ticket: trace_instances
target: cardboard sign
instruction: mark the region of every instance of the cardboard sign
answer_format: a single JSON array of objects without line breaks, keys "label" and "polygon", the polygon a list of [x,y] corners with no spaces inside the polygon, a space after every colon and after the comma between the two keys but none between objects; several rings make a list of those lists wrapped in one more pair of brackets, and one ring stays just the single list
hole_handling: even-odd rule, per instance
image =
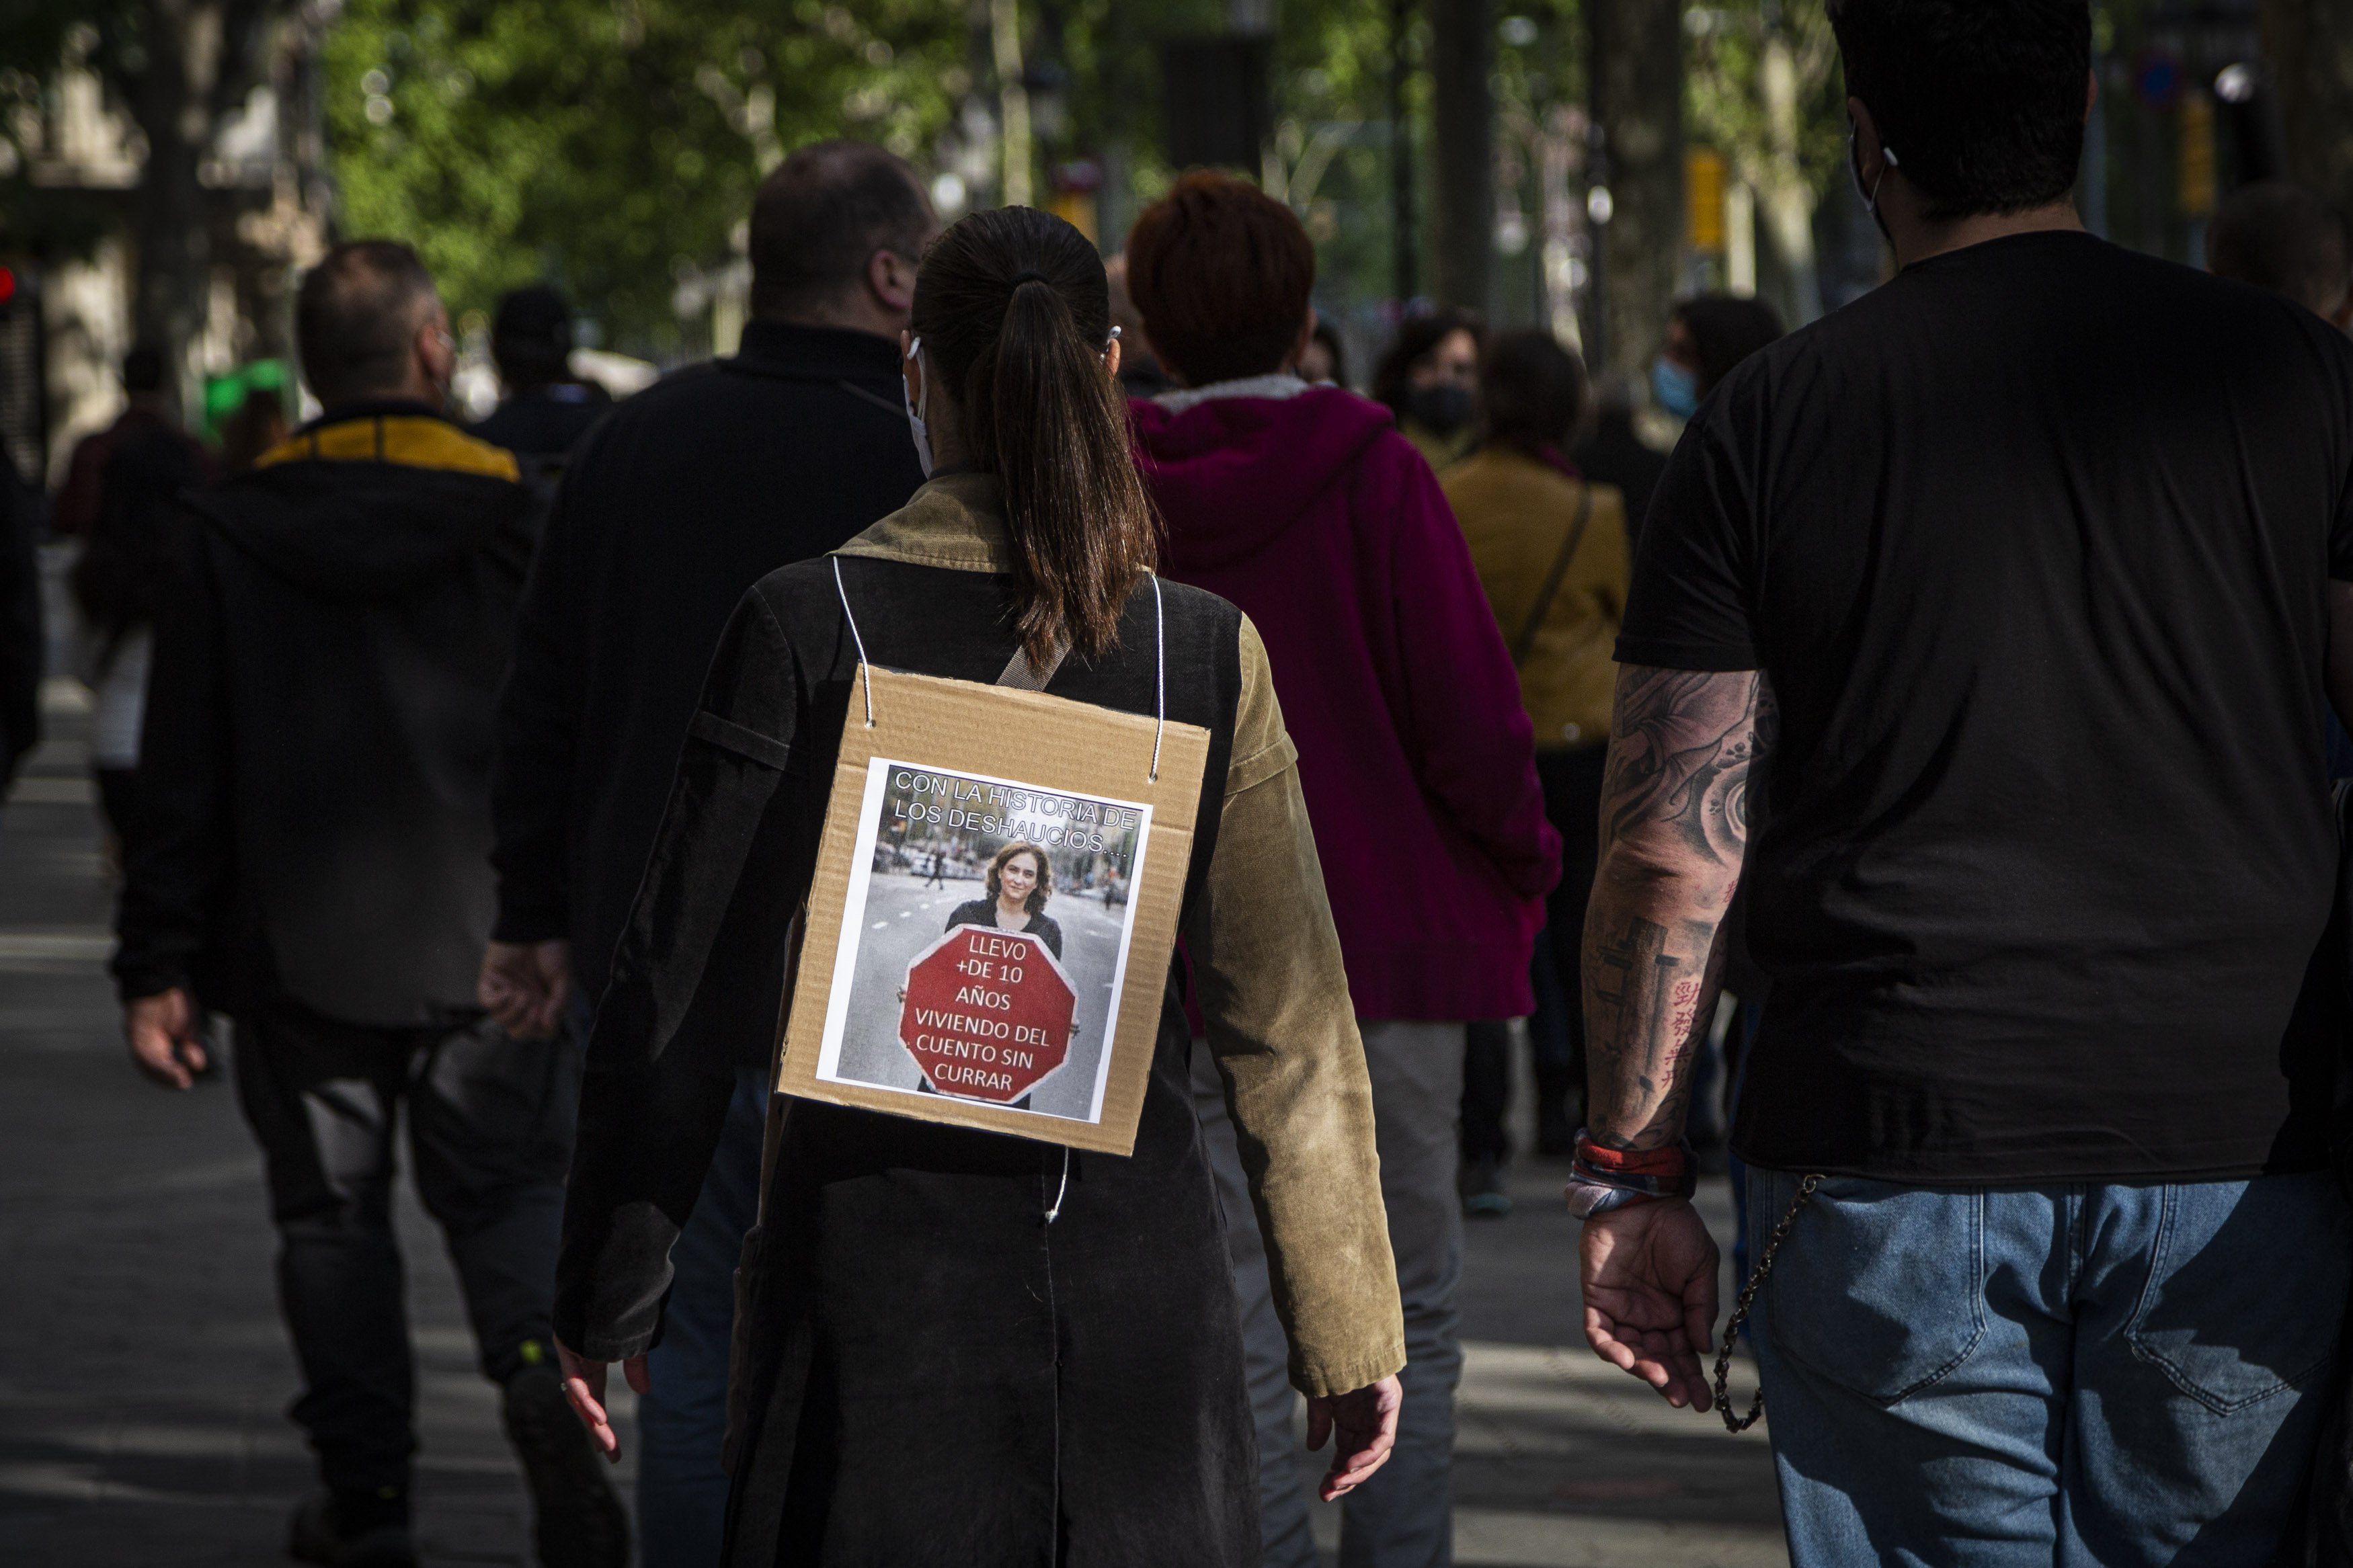
[{"label": "cardboard sign", "polygon": [[1153,1053],[1191,851],[1209,732],[1032,691],[861,668],[845,726],[788,1005],[776,1088],[780,1093],[1121,1154],[1131,1152]]}]

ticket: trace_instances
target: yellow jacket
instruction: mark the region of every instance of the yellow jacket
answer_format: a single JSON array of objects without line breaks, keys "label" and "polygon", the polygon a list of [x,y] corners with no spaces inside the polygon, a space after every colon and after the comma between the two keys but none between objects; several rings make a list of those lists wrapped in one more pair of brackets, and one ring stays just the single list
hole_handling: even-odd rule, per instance
[{"label": "yellow jacket", "polygon": [[1615,487],[1585,484],[1514,449],[1496,447],[1482,449],[1442,473],[1440,481],[1467,540],[1473,563],[1507,645],[1518,655],[1524,632],[1578,516],[1585,491],[1590,488],[1593,502],[1585,532],[1520,666],[1522,698],[1540,749],[1596,742],[1609,736],[1616,671],[1613,648],[1622,618],[1630,569],[1622,499]]}]

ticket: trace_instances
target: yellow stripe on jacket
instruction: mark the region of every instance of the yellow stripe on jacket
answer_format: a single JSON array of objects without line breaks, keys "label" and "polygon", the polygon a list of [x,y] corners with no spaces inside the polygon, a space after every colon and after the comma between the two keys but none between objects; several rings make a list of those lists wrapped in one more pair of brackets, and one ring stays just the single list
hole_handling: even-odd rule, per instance
[{"label": "yellow stripe on jacket", "polygon": [[519,483],[519,466],[512,453],[477,439],[443,420],[418,415],[362,416],[330,423],[290,437],[265,451],[255,462],[256,468],[299,461],[382,461],[409,467],[466,473]]}]

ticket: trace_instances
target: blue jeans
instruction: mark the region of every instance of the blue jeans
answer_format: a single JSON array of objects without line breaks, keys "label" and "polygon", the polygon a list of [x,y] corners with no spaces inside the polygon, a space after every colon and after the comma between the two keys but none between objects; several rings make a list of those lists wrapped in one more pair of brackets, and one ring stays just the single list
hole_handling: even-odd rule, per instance
[{"label": "blue jeans", "polygon": [[[2299,1504],[2334,1374],[2353,1250],[2347,1207],[2328,1173],[2214,1183],[1940,1191],[1847,1178],[1826,1180],[1795,1221],[1752,1318],[1794,1568],[1831,1565],[2263,1565],[2301,1522]],[[1796,1176],[1752,1166],[1746,1221],[1752,1257],[1792,1203]]]},{"label": "blue jeans", "polygon": [[641,1568],[718,1568],[730,1479],[722,1465],[733,1307],[733,1276],[745,1235],[755,1221],[768,1082],[765,1068],[743,1068],[716,1152],[691,1213],[672,1250],[673,1280],[664,1311],[662,1340],[648,1360],[651,1392],[638,1400],[638,1523]]}]

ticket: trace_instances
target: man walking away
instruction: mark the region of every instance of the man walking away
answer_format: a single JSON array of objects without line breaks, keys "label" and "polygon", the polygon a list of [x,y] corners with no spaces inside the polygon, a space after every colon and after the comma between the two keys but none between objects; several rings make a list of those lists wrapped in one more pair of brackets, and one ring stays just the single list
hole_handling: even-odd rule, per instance
[{"label": "man walking away", "polygon": [[2342,977],[2313,959],[2329,917],[2338,850],[2321,755],[2323,692],[2353,700],[2353,344],[2302,306],[2107,244],[2082,231],[2070,198],[2092,84],[2084,0],[1832,0],[1859,178],[1903,268],[1890,283],[1742,364],[1691,422],[1652,506],[1630,595],[1586,961],[1593,1111],[1575,1171],[1588,1339],[1676,1404],[1704,1407],[1716,1252],[1694,1209],[1683,1126],[1690,1045],[1714,1010],[1712,952],[1736,881],[1748,883],[1752,956],[1772,979],[1733,1138],[1749,1165],[1748,1237],[1770,1274],[1750,1316],[1795,1564],[2269,1563],[2306,1488],[2347,1303],[2348,1215],[2327,1165]]},{"label": "man walking away", "polygon": [[489,767],[497,682],[508,661],[534,516],[512,456],[465,436],[440,416],[454,358],[444,310],[413,251],[391,241],[358,241],[333,249],[301,282],[296,326],[305,374],[326,410],[237,479],[189,498],[199,521],[192,580],[161,616],[142,743],[142,831],[132,839],[114,964],[134,1061],[158,1081],[185,1089],[205,1064],[204,1010],[233,1015],[239,1102],[262,1147],[280,1248],[277,1283],[305,1386],[291,1413],[308,1433],[326,1489],[298,1512],[289,1550],[302,1562],[393,1568],[417,1562],[409,1532],[414,1374],[391,1213],[396,1109],[405,1100],[417,1188],[447,1237],[487,1376],[502,1386],[504,1420],[534,1497],[538,1552],[544,1568],[620,1568],[627,1559],[626,1519],[564,1399],[552,1345],[554,1268],[579,1070],[579,1042],[519,1042],[473,1006],[474,963],[491,923]]},{"label": "man walking away", "polygon": [[67,475],[56,496],[52,520],[53,531],[60,538],[86,538],[95,526],[102,502],[105,465],[113,448],[124,439],[141,433],[157,433],[184,445],[199,466],[209,461],[200,444],[172,417],[164,389],[168,369],[164,353],[151,344],[140,344],[126,353],[119,369],[126,401],[124,409],[108,427],[79,439],[69,458]]},{"label": "man walking away", "polygon": [[534,285],[509,292],[499,303],[492,328],[491,352],[507,395],[498,407],[471,430],[478,438],[513,452],[542,478],[554,479],[583,437],[613,403],[603,387],[575,376],[569,366],[574,340],[570,308],[562,294],[549,285]]},{"label": "man walking away", "polygon": [[[501,707],[497,788],[499,921],[482,973],[482,1000],[514,1028],[543,1032],[566,1007],[585,1024],[640,879],[718,637],[744,593],[773,569],[829,551],[904,503],[923,479],[904,411],[897,345],[934,216],[912,169],[878,147],[835,142],[797,151],[763,182],[751,220],[752,313],[737,356],[677,374],[622,404],[575,458],[533,565],[512,674]],[[647,1568],[707,1568],[718,1561],[728,1480],[721,1461],[735,1258],[754,1215],[771,1037],[727,1042],[742,1070],[727,1132],[675,1249],[664,1339],[650,1358],[651,1388],[639,1402],[638,1530]]]}]

